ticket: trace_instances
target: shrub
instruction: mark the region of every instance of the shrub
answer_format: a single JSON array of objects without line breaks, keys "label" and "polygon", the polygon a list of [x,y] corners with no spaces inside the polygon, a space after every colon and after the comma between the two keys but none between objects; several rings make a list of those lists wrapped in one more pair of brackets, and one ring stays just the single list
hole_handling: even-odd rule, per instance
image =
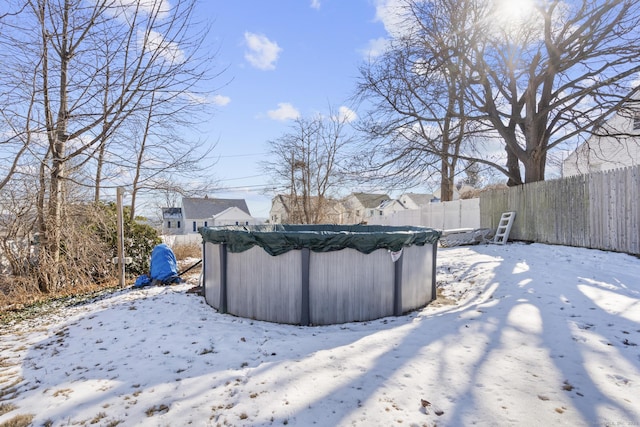
[{"label": "shrub", "polygon": [[[162,241],[154,228],[147,224],[142,223],[143,218],[130,219],[130,207],[124,207],[123,223],[124,233],[124,247],[125,255],[132,258],[132,263],[127,265],[127,272],[132,275],[137,275],[148,273],[150,265],[150,257],[152,249]],[[95,230],[102,240],[106,242],[111,252],[111,258],[117,257],[117,207],[114,203],[100,205],[106,214],[104,222],[95,224]]]}]

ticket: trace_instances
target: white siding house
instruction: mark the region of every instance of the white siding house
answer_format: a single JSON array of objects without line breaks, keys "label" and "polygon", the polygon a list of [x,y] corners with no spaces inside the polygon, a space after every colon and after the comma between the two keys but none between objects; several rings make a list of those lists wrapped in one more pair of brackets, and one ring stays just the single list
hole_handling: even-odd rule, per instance
[{"label": "white siding house", "polygon": [[288,196],[280,195],[276,195],[272,200],[270,212],[269,222],[273,224],[280,224],[289,222],[290,213]]},{"label": "white siding house", "polygon": [[343,221],[348,224],[354,224],[366,222],[371,218],[379,214],[378,207],[385,201],[392,200],[387,194],[356,193],[352,193],[344,199],[342,203],[345,209],[345,213]]},{"label": "white siding house", "polygon": [[[297,199],[297,205],[291,202],[291,197],[287,195],[276,195],[272,200],[269,219],[270,223],[274,224],[297,223],[306,218],[302,204],[302,198]],[[341,202],[331,198],[326,198],[322,199],[322,206],[318,207],[320,198],[316,197],[310,197],[310,208],[314,214],[316,209],[322,209],[318,214],[318,219],[319,223],[343,223],[344,208]],[[310,216],[315,219],[315,214]]]},{"label": "white siding house", "polygon": [[211,226],[239,225],[255,225],[260,224],[258,220],[237,207],[233,206],[228,208],[212,217],[212,222]]},{"label": "white siding house", "polygon": [[[255,224],[257,220],[251,216],[245,200],[243,199],[222,199],[205,197],[203,198],[182,198],[182,207],[162,208],[163,224],[162,235],[171,235],[197,234],[200,227],[213,226],[216,221],[216,215],[219,222],[231,222],[234,226],[236,222]],[[236,209],[229,210],[231,207]]]},{"label": "white siding house", "polygon": [[406,210],[406,207],[398,200],[395,199],[391,200],[384,200],[376,209],[376,215],[381,216],[389,216],[396,212]]},{"label": "white siding house", "polygon": [[435,196],[432,194],[406,193],[401,195],[398,199],[406,209],[418,209],[431,203]]},{"label": "white siding house", "polygon": [[162,235],[179,235],[184,234],[184,222],[182,213],[182,209],[179,207],[173,207],[169,208],[162,208],[163,226]]},{"label": "white siding house", "polygon": [[616,113],[605,123],[593,131],[599,135],[592,135],[563,161],[563,176],[568,176],[603,171],[636,165],[640,164],[640,110],[631,110],[627,108]]}]

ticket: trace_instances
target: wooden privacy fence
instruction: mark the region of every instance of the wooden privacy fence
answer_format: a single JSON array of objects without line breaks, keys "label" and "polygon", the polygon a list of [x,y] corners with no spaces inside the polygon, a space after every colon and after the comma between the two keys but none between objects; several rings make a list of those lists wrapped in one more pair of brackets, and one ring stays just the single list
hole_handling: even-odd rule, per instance
[{"label": "wooden privacy fence", "polygon": [[634,254],[640,254],[640,166],[633,167],[528,184],[511,188],[485,192],[480,195],[480,223],[483,228],[496,228],[502,212],[516,211],[516,218],[511,230],[510,239],[609,250]]}]

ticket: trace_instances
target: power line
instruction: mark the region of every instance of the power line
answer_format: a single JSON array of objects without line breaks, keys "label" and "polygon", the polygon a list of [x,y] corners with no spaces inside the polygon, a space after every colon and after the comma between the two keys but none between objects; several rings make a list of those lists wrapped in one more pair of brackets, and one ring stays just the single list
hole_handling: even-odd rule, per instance
[{"label": "power line", "polygon": [[220,179],[219,181],[230,181],[246,179],[259,177],[263,177],[264,175],[262,174],[258,174],[260,175],[255,175],[243,177],[235,178]]},{"label": "power line", "polygon": [[225,187],[215,188],[214,191],[229,191],[233,190],[252,189],[271,189],[275,190],[279,188],[285,188],[271,185],[260,184],[262,185],[247,185],[241,186]]},{"label": "power line", "polygon": [[215,156],[218,158],[230,158],[245,157],[260,156],[264,156],[270,153],[268,153],[262,152],[264,153],[253,153],[245,154],[227,155],[223,155]]}]

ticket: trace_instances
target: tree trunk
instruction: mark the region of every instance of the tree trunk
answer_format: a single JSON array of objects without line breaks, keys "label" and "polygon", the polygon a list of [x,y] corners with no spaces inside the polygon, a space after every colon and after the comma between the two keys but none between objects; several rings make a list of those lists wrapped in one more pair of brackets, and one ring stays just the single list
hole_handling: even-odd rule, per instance
[{"label": "tree trunk", "polygon": [[450,166],[447,158],[441,158],[441,174],[440,197],[441,201],[453,201],[453,191],[454,187],[453,178]]},{"label": "tree trunk", "polygon": [[[68,77],[69,61],[72,55],[68,50],[68,44],[69,12],[70,4],[65,2],[62,16],[61,33],[59,50],[56,51],[60,59],[60,74],[58,94],[59,102],[57,117],[54,124],[52,117],[52,109],[48,99],[44,101],[47,102],[49,139],[52,157],[49,192],[48,217],[46,223],[46,244],[47,257],[49,264],[45,268],[49,276],[47,281],[49,289],[58,287],[60,283],[59,272],[61,249],[62,213],[63,203],[63,181],[65,177],[65,173],[68,114]],[[47,78],[49,69],[45,69],[45,78]],[[49,62],[45,61],[42,66],[47,67]],[[48,38],[45,34],[45,46]],[[43,17],[43,29],[44,27],[44,15]]]},{"label": "tree trunk", "polygon": [[542,181],[545,179],[546,160],[546,155],[541,154],[541,149],[536,149],[529,154],[527,161],[525,164],[525,183],[529,183],[533,182]]},{"label": "tree trunk", "polygon": [[45,176],[47,163],[49,158],[49,153],[48,151],[40,165],[39,172],[39,185],[36,204],[37,208],[38,240],[36,247],[36,258],[38,261],[38,287],[41,292],[48,293],[50,289],[49,277],[46,273],[46,269],[49,264],[46,251],[48,230],[47,223],[47,211],[45,201],[46,185],[47,185]]},{"label": "tree trunk", "polygon": [[97,155],[96,170],[95,184],[94,199],[94,203],[99,203],[101,190],[102,172],[104,165],[104,161],[106,146],[106,142],[103,136],[100,145]]},{"label": "tree trunk", "polygon": [[508,143],[505,147],[507,158],[507,162],[508,178],[507,185],[511,187],[512,186],[522,185],[521,171],[520,168],[519,160],[517,156],[513,151]]}]

